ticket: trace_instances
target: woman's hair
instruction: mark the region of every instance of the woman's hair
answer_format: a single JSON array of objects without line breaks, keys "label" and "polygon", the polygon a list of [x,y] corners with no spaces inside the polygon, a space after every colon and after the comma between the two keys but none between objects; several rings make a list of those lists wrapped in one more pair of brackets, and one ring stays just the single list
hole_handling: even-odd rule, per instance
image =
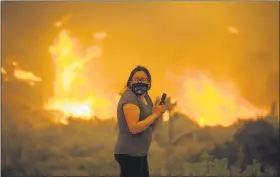
[{"label": "woman's hair", "polygon": [[149,87],[150,90],[151,86],[151,75],[147,68],[146,68],[143,66],[138,65],[137,67],[132,70],[126,84],[126,88],[131,89],[130,80],[131,82],[132,78],[136,72],[142,71],[145,72],[146,76],[147,74],[148,80],[150,82]]}]

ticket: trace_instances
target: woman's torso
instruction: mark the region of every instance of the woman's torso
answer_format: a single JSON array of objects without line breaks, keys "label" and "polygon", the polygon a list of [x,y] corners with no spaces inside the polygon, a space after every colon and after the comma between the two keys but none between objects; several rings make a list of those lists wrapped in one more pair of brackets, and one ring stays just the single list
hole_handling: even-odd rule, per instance
[{"label": "woman's torso", "polygon": [[147,93],[145,97],[147,102],[147,106],[142,102],[137,97],[131,90],[126,90],[123,94],[118,104],[117,111],[117,115],[119,131],[117,142],[115,148],[115,154],[126,154],[134,156],[142,156],[147,154],[149,150],[150,145],[152,138],[152,128],[151,126],[142,132],[135,134],[134,135],[130,133],[124,114],[123,109],[123,105],[126,104],[134,104],[138,106],[140,110],[140,114],[139,121],[143,120],[152,114],[153,103]]}]

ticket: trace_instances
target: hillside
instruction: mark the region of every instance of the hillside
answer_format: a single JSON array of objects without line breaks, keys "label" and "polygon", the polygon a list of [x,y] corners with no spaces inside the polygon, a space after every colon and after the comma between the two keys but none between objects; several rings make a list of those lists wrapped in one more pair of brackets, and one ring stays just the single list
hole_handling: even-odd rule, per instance
[{"label": "hillside", "polygon": [[[102,175],[107,174],[113,175],[118,173],[118,169],[113,157],[113,149],[117,134],[116,124],[114,120],[100,121],[93,120],[89,121],[76,119],[70,120],[69,125],[65,125],[54,123],[54,113],[45,110],[40,108],[42,102],[39,89],[35,87],[30,87],[21,83],[2,83],[2,113],[1,117],[2,121],[2,174],[11,175],[38,175],[42,174],[59,175],[75,175],[80,176],[94,174],[98,174]],[[219,126],[202,128],[196,123],[183,114],[177,113],[177,117],[173,124],[173,141],[178,140],[173,146],[171,155],[172,161],[171,170],[183,174],[185,173],[183,169],[188,167],[188,161],[198,163],[201,155],[205,152],[209,152],[218,145],[233,140],[233,134],[244,124],[243,120],[229,127],[223,127]],[[149,157],[151,174],[165,174],[165,163],[166,147],[168,139],[169,127],[168,122],[161,122],[156,132],[155,140],[152,144]],[[267,120],[275,126],[275,118],[268,117]],[[177,138],[184,134],[187,135],[181,139]]]}]

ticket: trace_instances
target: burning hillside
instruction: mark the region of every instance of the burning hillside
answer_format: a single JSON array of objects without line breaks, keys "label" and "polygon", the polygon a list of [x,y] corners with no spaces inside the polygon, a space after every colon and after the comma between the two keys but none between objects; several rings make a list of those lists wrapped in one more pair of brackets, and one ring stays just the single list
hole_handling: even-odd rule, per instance
[{"label": "burning hillside", "polygon": [[[60,30],[56,39],[53,44],[49,47],[49,51],[52,56],[55,70],[54,91],[54,96],[48,100],[44,109],[61,112],[60,116],[56,117],[56,121],[66,124],[69,117],[73,117],[87,120],[96,117],[100,119],[109,119],[115,116],[118,97],[118,91],[114,91],[108,92],[105,88],[102,76],[99,72],[99,63],[102,53],[101,41],[106,37],[106,32],[98,33],[93,35],[93,40],[95,40],[95,44],[86,48],[82,47],[78,39],[74,38],[68,30],[62,29],[62,24],[58,25],[56,22],[56,25]],[[220,125],[227,126],[233,123],[239,118],[252,118],[266,114],[266,111],[259,109],[242,97],[237,88],[232,83],[223,81],[223,82],[215,80],[212,76],[201,71],[195,70],[189,70],[185,76],[176,76],[172,73],[168,73],[166,79],[172,80],[176,86],[177,90],[170,90],[166,89],[167,94],[174,95],[173,99],[178,101],[177,109],[190,117],[202,126],[207,125]],[[20,69],[17,63],[13,61],[14,71],[14,77],[18,79],[27,81],[31,85],[43,80],[31,72]],[[7,75],[6,69],[2,67],[1,70],[2,75]],[[165,114],[165,120],[168,120],[168,114]],[[121,79],[125,82],[126,78]]]},{"label": "burning hillside", "polygon": [[255,118],[258,116],[262,116],[266,114],[266,111],[258,108],[242,97],[238,90],[232,83],[228,82],[223,82],[215,80],[211,75],[200,71],[194,70],[189,70],[186,75],[179,77],[175,76],[171,73],[167,73],[167,77],[181,85],[181,87],[178,91],[177,97],[178,99],[178,109],[184,113],[188,115],[196,121],[202,126],[207,125],[213,126],[216,125],[220,125],[227,126],[232,124],[240,118],[244,119],[249,118]]}]

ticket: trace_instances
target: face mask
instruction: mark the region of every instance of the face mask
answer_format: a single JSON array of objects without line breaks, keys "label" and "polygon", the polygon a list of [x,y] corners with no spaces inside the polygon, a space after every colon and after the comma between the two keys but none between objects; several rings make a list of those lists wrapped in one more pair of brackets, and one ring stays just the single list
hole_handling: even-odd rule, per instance
[{"label": "face mask", "polygon": [[132,84],[132,92],[138,96],[145,94],[148,90],[148,84],[144,83],[136,83]]}]

